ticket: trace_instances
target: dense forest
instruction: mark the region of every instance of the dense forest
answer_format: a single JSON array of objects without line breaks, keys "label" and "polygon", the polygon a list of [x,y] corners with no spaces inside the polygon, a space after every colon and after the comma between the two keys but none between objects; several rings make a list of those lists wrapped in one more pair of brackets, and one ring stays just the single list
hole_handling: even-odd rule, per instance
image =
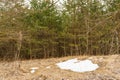
[{"label": "dense forest", "polygon": [[28,59],[41,58],[60,57],[67,56],[88,55],[102,55],[115,54],[119,54],[120,52],[120,0],[64,0],[61,2],[58,0],[31,0],[29,4],[25,4],[24,0],[0,0],[0,57],[2,60],[6,59],[10,60],[19,59]]}]

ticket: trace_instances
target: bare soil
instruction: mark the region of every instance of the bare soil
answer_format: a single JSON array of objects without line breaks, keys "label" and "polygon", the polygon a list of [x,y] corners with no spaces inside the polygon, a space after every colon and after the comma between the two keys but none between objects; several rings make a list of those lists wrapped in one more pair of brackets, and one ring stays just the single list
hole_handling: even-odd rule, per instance
[{"label": "bare soil", "polygon": [[[6,62],[0,62],[0,80],[120,80],[120,55],[110,55],[106,56],[73,56],[61,58],[56,58],[44,59],[30,60],[22,61]],[[73,59],[74,58],[78,58],[79,60],[83,60],[88,59],[92,60],[94,64],[95,63],[98,64],[100,68],[94,71],[81,73],[71,71],[67,70],[62,70],[58,68],[55,64],[59,62],[64,61],[69,59]],[[39,67],[39,69],[34,73],[30,73],[30,68],[32,67]],[[49,67],[51,68],[46,68]]]}]

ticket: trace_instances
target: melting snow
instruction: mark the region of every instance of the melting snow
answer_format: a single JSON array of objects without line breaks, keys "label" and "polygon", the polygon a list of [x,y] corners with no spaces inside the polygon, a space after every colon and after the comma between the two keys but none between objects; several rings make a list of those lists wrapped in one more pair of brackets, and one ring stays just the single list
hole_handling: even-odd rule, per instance
[{"label": "melting snow", "polygon": [[52,67],[50,66],[45,67],[48,69],[49,69]]},{"label": "melting snow", "polygon": [[32,73],[33,73],[36,71],[34,70],[29,71]]},{"label": "melting snow", "polygon": [[96,64],[93,64],[92,61],[88,60],[85,60],[81,61],[76,58],[75,59],[71,59],[64,62],[57,63],[56,65],[61,69],[70,70],[76,72],[82,72],[93,71],[97,69],[98,68],[100,67]]},{"label": "melting snow", "polygon": [[40,68],[37,67],[36,67],[29,68],[32,70],[29,72],[33,73],[38,69]]}]

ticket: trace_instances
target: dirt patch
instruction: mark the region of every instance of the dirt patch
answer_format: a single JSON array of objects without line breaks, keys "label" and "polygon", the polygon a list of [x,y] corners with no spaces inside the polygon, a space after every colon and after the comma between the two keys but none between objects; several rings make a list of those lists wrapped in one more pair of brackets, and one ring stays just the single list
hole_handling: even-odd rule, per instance
[{"label": "dirt patch", "polygon": [[[0,62],[0,80],[120,80],[120,59],[119,55],[110,55],[108,56],[75,56],[71,57],[57,58],[45,59],[33,60],[23,61],[7,62]],[[62,70],[58,68],[55,64],[59,62],[64,61],[69,59],[73,59],[74,58],[78,58],[79,60],[83,60],[88,59],[92,60],[92,61],[100,66],[100,68],[94,71],[90,72],[81,73],[73,72],[69,70]],[[34,73],[30,73],[30,68],[32,67],[39,67],[39,69]]]}]

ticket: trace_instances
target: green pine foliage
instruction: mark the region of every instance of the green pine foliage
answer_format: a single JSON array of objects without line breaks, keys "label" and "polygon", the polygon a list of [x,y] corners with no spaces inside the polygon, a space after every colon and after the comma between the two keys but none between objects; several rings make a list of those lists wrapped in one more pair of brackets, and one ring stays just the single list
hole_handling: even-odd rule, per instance
[{"label": "green pine foliage", "polygon": [[27,59],[40,58],[61,57],[65,56],[82,55],[102,55],[115,54],[119,54],[120,52],[120,20],[120,0],[64,0],[62,5],[58,7],[57,4],[58,4],[56,0],[31,0],[30,4],[30,8],[28,8],[24,5],[23,0],[0,0],[0,58],[4,60],[8,59],[12,60],[17,59]]}]

